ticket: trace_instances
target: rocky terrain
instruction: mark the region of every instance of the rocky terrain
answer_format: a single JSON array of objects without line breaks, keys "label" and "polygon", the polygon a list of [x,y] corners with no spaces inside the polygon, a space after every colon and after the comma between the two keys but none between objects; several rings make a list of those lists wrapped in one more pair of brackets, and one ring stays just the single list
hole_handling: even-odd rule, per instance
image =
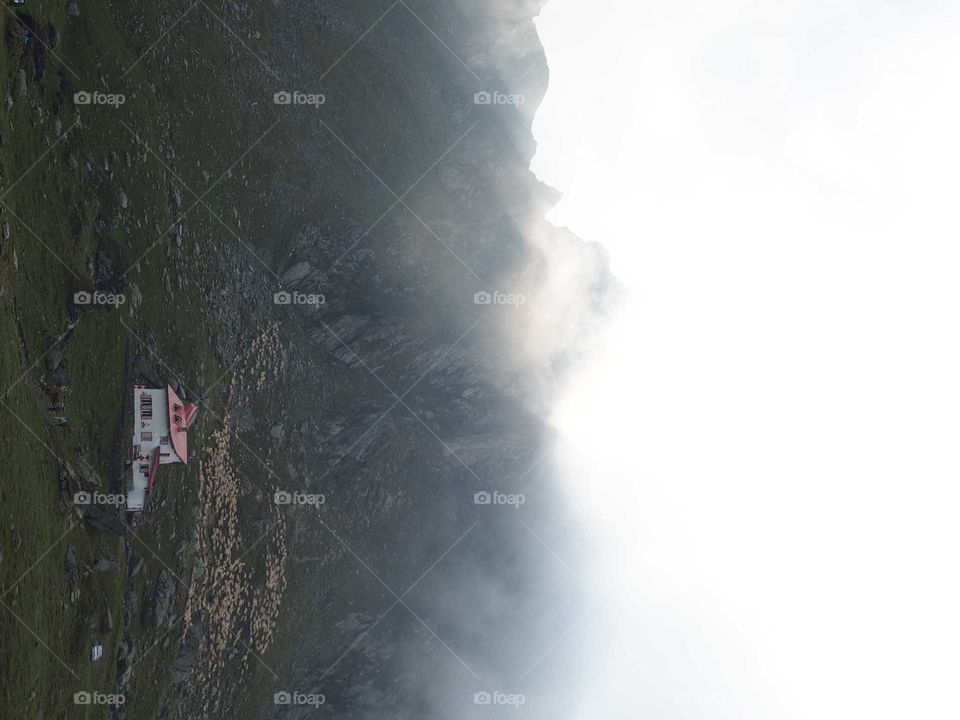
[{"label": "rocky terrain", "polygon": [[[3,75],[8,96],[1,129],[0,364],[2,449],[11,469],[1,485],[0,631],[14,640],[0,649],[1,717],[235,718],[560,717],[576,702],[576,683],[546,681],[575,673],[576,639],[564,640],[581,613],[575,569],[560,560],[577,535],[549,478],[550,434],[542,420],[552,382],[570,361],[570,339],[588,331],[590,313],[605,302],[610,290],[602,255],[541,219],[557,195],[530,174],[532,116],[546,86],[547,68],[531,21],[540,3],[242,1],[146,4],[50,1],[5,8]],[[170,384],[202,406],[187,466],[167,466],[142,518],[75,501],[77,492],[121,493],[131,383],[137,379]],[[559,256],[575,271],[588,306],[564,307],[550,292]],[[76,692],[121,696],[123,703],[76,702]],[[77,302],[77,292],[123,299],[103,304]],[[103,644],[103,659],[90,662],[93,643]]]}]

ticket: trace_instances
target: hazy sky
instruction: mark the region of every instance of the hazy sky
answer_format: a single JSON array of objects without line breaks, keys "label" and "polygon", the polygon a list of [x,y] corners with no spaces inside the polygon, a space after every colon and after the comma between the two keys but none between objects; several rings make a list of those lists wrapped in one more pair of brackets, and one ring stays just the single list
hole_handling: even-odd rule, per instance
[{"label": "hazy sky", "polygon": [[566,488],[596,531],[589,577],[598,607],[583,625],[593,644],[581,718],[960,718],[960,582],[956,565],[960,537],[960,255],[955,176],[960,163],[960,2],[822,1],[551,0],[538,23],[551,68],[550,89],[534,124],[539,147],[533,170],[566,195],[550,219],[608,247],[615,272],[631,289],[633,300],[595,346],[592,361],[572,381],[554,420],[568,437]]}]

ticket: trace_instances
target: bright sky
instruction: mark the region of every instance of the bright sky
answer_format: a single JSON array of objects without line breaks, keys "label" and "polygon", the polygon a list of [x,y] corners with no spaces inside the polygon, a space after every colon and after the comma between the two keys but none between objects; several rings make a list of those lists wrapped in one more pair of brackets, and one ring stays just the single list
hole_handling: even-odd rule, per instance
[{"label": "bright sky", "polygon": [[568,438],[568,492],[596,530],[589,576],[597,607],[584,623],[593,642],[580,718],[752,718],[846,720],[853,718],[960,718],[960,571],[960,317],[960,238],[955,177],[960,163],[960,3],[929,0],[592,0],[551,0],[538,23],[551,68],[550,90],[536,118],[536,174],[566,195],[550,219],[608,247],[616,273],[632,291],[633,300],[596,344],[591,364],[574,378],[554,419]]}]

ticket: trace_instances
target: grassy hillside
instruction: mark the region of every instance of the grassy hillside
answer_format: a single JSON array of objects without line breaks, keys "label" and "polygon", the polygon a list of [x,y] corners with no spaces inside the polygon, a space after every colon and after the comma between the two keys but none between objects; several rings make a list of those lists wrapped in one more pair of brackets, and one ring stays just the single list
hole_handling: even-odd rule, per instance
[{"label": "grassy hillside", "polygon": [[[132,533],[120,537],[88,527],[71,503],[74,488],[121,493],[129,388],[133,378],[175,379],[213,404],[228,384],[215,385],[229,366],[215,355],[201,317],[202,277],[227,242],[236,245],[239,164],[204,201],[185,214],[196,198],[235,162],[262,130],[228,114],[235,90],[213,81],[230,62],[207,44],[203,68],[187,61],[217,20],[182,22],[179,35],[145,54],[157,36],[151,29],[170,24],[180,12],[126,4],[82,3],[79,16],[69,15],[63,2],[33,2],[21,7],[6,6],[0,20],[3,48],[0,58],[0,148],[0,223],[0,392],[0,456],[5,458],[0,493],[0,590],[5,608],[0,608],[0,717],[97,717],[106,709],[75,706],[72,694],[82,691],[114,692],[118,673],[117,652],[122,640],[124,592],[140,599],[135,605],[147,607],[162,569],[182,577],[188,564],[178,548],[193,515],[157,511]],[[180,633],[163,637],[145,622],[149,613],[134,612],[130,625],[143,653],[156,639],[162,643],[141,666],[154,670],[172,661]],[[196,470],[164,468],[158,503],[196,504]],[[124,296],[119,306],[78,306],[74,294],[98,291]],[[149,683],[128,706],[129,717],[154,716]],[[123,104],[76,104],[75,93],[123,94]],[[217,420],[208,413],[191,439],[198,449]],[[104,660],[90,662],[92,643],[104,642]],[[127,584],[127,572],[142,558],[143,564]]]},{"label": "grassy hillside", "polygon": [[[75,692],[123,692],[127,702],[114,718],[273,717],[277,690],[324,691],[332,700],[320,713],[358,717],[419,717],[436,675],[457,677],[449,692],[467,699],[478,689],[438,636],[477,665],[497,665],[486,656],[512,655],[516,639],[476,629],[472,604],[494,591],[530,625],[546,617],[545,647],[569,619],[523,603],[528,595],[543,603],[555,578],[530,551],[542,551],[519,518],[548,534],[535,518],[553,511],[545,492],[519,512],[498,513],[472,503],[477,490],[532,488],[544,430],[527,409],[527,379],[511,373],[495,341],[495,309],[474,305],[477,290],[503,288],[523,253],[518,228],[543,190],[529,175],[529,128],[494,109],[473,107],[474,91],[504,86],[485,39],[501,26],[463,17],[453,3],[219,2],[152,3],[33,0],[0,13],[0,458],[0,639],[0,717],[107,717],[111,708],[74,704]],[[120,493],[128,449],[130,384],[137,380],[173,385],[202,406],[187,466],[164,466],[146,514],[115,533],[73,501],[75,492]],[[291,288],[326,294],[323,307],[277,306],[272,299],[286,278]],[[376,628],[379,616],[430,567],[432,574],[408,599],[426,621],[398,611]],[[323,507],[278,506],[277,490],[325,494]],[[272,96],[282,90],[326,94],[320,106],[275,105]],[[93,643],[105,646],[100,663],[89,660]],[[417,678],[400,660],[417,656]],[[105,506],[106,523],[125,514]]]}]

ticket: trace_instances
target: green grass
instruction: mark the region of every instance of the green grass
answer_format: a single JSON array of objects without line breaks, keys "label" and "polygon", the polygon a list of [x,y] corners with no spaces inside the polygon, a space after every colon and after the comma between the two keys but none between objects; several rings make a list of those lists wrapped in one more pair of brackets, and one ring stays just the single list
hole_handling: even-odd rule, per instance
[{"label": "green grass", "polygon": [[[4,458],[0,491],[0,592],[9,608],[0,608],[0,717],[100,717],[103,709],[75,707],[72,694],[80,689],[112,692],[116,678],[115,654],[123,622],[121,607],[125,584],[125,544],[131,542],[146,566],[133,585],[140,594],[149,594],[162,565],[153,552],[180,574],[185,571],[168,537],[189,537],[190,512],[181,512],[196,496],[189,479],[193,469],[164,470],[164,493],[174,496],[179,511],[161,513],[138,533],[150,550],[135,540],[99,535],[78,522],[72,511],[58,506],[60,459],[72,465],[81,452],[103,481],[103,492],[121,491],[124,420],[135,356],[146,353],[122,322],[135,332],[149,331],[167,364],[185,379],[212,382],[220,373],[199,314],[200,298],[194,288],[178,295],[174,323],[162,277],[169,238],[152,249],[127,278],[138,284],[145,302],[132,317],[128,304],[117,310],[93,310],[71,317],[71,299],[77,289],[93,289],[86,266],[99,247],[113,256],[117,274],[154,244],[171,219],[167,185],[158,179],[167,173],[152,155],[127,167],[126,154],[137,157],[144,152],[123,124],[137,129],[154,148],[160,145],[166,112],[143,90],[151,80],[148,60],[127,78],[128,102],[120,108],[73,106],[73,91],[98,88],[101,75],[111,84],[136,56],[124,44],[123,20],[102,4],[84,3],[82,18],[66,18],[62,2],[36,2],[24,7],[39,23],[53,22],[61,30],[60,54],[71,70],[50,56],[41,83],[28,78],[27,89],[9,110],[0,101],[0,168],[5,179],[3,202],[9,207],[0,216],[11,228],[11,240],[0,242],[0,394],[19,382],[4,398],[10,410],[0,407],[0,457]],[[47,351],[63,352],[70,387],[62,411],[72,422],[69,430],[54,427],[48,420],[41,382],[47,375]],[[18,70],[30,61],[5,31],[14,18],[6,9],[0,19],[3,41],[0,70],[3,86],[14,92]],[[79,600],[70,602],[64,558],[69,544],[76,545],[81,576]],[[154,716],[159,688],[140,687],[129,717]],[[222,239],[227,233],[198,208],[190,219],[193,233],[210,232]],[[210,143],[227,141],[199,119],[182,133]],[[88,627],[88,619],[111,609],[115,631],[105,636]],[[165,650],[158,648],[142,667],[162,666],[173,659],[178,632]],[[198,188],[208,185],[186,157],[176,165]],[[98,556],[118,562],[118,572],[95,573],[88,568]],[[154,639],[136,615],[132,625],[141,651]],[[53,127],[58,118],[64,131],[72,126],[78,110],[83,122],[58,142]],[[95,666],[88,658],[92,642],[104,642],[104,660]],[[118,207],[120,188],[129,197],[128,209]],[[73,73],[95,81],[87,88]],[[236,138],[221,153],[230,157]],[[75,320],[69,336],[57,342]],[[192,198],[182,189],[185,205]]]},{"label": "green grass", "polygon": [[[164,638],[144,612],[165,566],[187,581],[194,559],[190,550],[178,556],[179,546],[192,537],[197,499],[197,466],[167,466],[136,535],[119,540],[76,525],[74,512],[57,504],[59,458],[73,465],[82,456],[102,479],[103,492],[121,491],[131,382],[145,364],[159,383],[174,375],[196,391],[212,386],[238,357],[218,357],[212,338],[230,338],[241,355],[253,320],[243,315],[214,325],[203,311],[206,290],[224,269],[224,252],[239,252],[240,262],[271,278],[254,256],[239,247],[234,231],[273,269],[279,270],[307,218],[321,217],[334,207],[372,223],[395,199],[328,135],[316,144],[338,182],[322,182],[311,159],[272,152],[302,129],[289,116],[203,200],[231,231],[200,204],[189,212],[181,265],[171,261],[172,188],[178,188],[185,210],[267,130],[275,119],[271,96],[251,97],[236,64],[259,71],[259,66],[200,5],[125,77],[124,73],[190,2],[168,9],[165,3],[81,2],[81,18],[66,17],[64,0],[41,0],[23,7],[39,22],[58,26],[62,40],[39,83],[32,82],[8,111],[2,100],[28,59],[6,32],[12,13],[0,13],[0,131],[4,135],[0,166],[8,193],[0,220],[11,223],[11,239],[0,243],[0,394],[27,373],[5,399],[13,412],[0,408],[0,548],[0,593],[12,587],[39,557],[39,562],[4,599],[31,630],[0,606],[0,717],[103,717],[102,709],[76,708],[71,699],[78,689],[112,692],[116,681],[116,650],[121,640],[123,595],[131,590],[140,598],[130,626],[142,657],[126,709],[129,720],[155,717],[180,689],[165,681],[179,649],[180,627]],[[129,301],[118,309],[74,310],[73,292],[94,289],[87,267],[99,250],[112,257],[116,289],[129,295],[135,282],[144,301],[132,315]],[[319,600],[307,593],[293,598],[265,661],[280,668],[293,659],[299,632],[317,616]],[[349,61],[362,85],[354,87],[332,77],[324,91],[364,107],[376,106],[386,79],[362,70],[377,63],[362,46]],[[63,411],[72,421],[68,431],[52,425],[41,383],[50,378],[47,352],[62,353],[70,384]],[[249,410],[258,419],[277,417],[283,404],[290,428],[315,415],[316,398],[263,393]],[[267,697],[276,689],[269,673],[253,660],[252,669],[232,699],[230,717],[247,718],[257,706],[245,700]],[[421,163],[375,147],[384,164],[375,169],[401,193],[437,155],[424,150]],[[82,573],[80,599],[69,602],[64,557],[68,544],[76,545],[81,569],[103,556],[121,564],[117,573]],[[264,517],[261,496],[274,483],[255,459],[245,459],[250,490],[242,499],[242,515],[255,521]],[[324,381],[341,404],[382,390],[373,380],[331,370]],[[206,399],[216,412],[203,411],[189,441],[196,450],[217,427],[230,379],[229,373]],[[346,612],[344,597],[379,592],[372,580],[351,566],[330,584],[339,588],[335,616]],[[295,187],[310,185],[296,214],[264,201],[263,177]],[[331,110],[325,117],[350,144],[378,134],[380,119],[367,113],[343,113],[367,118],[365,127],[339,127]],[[120,108],[73,105],[77,90],[124,92],[127,100]],[[313,40],[318,66],[328,64],[355,40],[347,35]],[[262,432],[242,436],[262,458],[272,454],[281,473],[288,460]],[[116,629],[104,637],[87,627],[89,617],[110,608]],[[193,282],[170,297],[164,279],[181,267]],[[128,546],[144,567],[128,584],[125,562]],[[94,666],[88,656],[93,641],[104,642],[104,659]],[[291,568],[289,581],[306,585],[307,567]],[[329,534],[319,533],[318,556],[335,542]],[[390,90],[397,103],[415,88],[398,86]],[[391,239],[382,227],[375,233],[386,251]],[[68,134],[57,142],[55,120]]]}]

